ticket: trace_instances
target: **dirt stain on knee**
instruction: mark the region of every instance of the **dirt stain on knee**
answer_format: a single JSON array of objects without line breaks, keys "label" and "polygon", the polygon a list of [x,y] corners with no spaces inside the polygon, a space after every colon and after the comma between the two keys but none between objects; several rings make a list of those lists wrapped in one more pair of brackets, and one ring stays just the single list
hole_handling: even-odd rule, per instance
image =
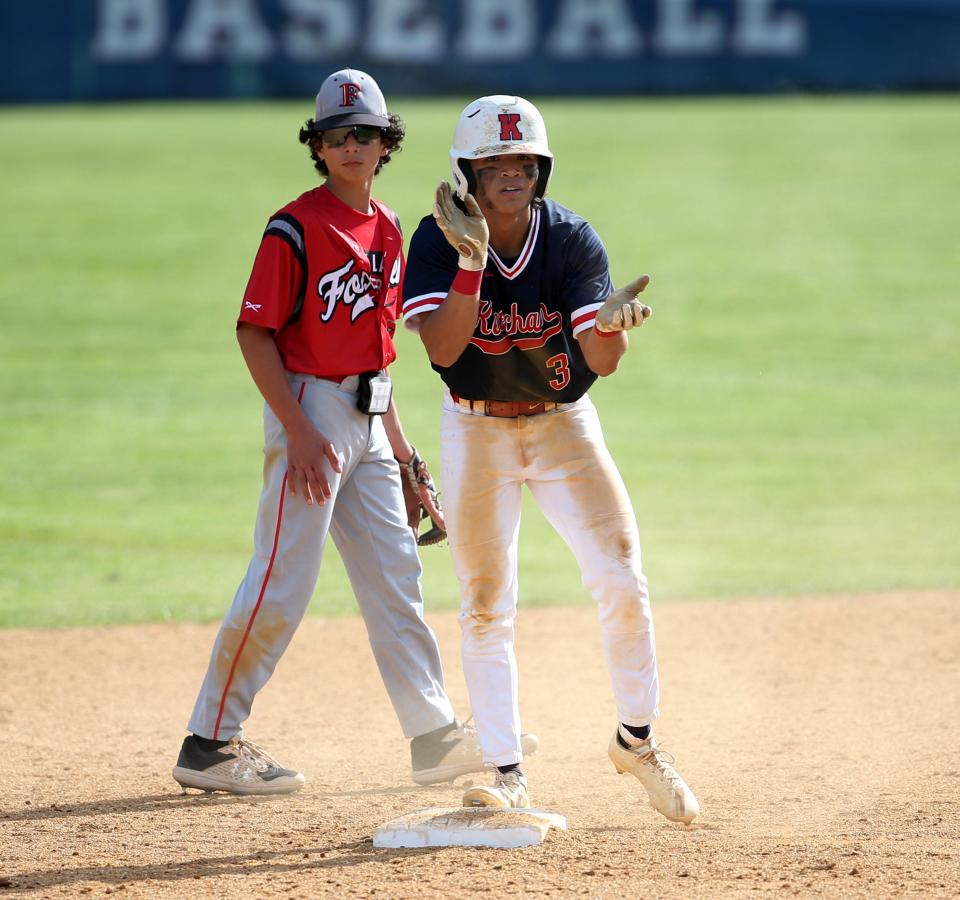
[{"label": "dirt stain on knee", "polygon": [[216,658],[216,670],[218,683],[225,687],[232,671],[234,680],[248,676],[261,662],[265,655],[270,655],[278,640],[287,630],[287,618],[278,612],[266,612],[261,609],[247,632],[248,621],[241,626],[231,626],[223,629],[218,639]]},{"label": "dirt stain on knee", "polygon": [[494,578],[488,577],[475,577],[466,587],[461,608],[464,621],[474,635],[482,635],[489,632],[503,616],[503,610],[498,608],[505,592],[504,585]]},{"label": "dirt stain on knee", "polygon": [[619,513],[597,517],[583,522],[583,529],[593,535],[593,540],[601,552],[625,567],[631,567],[638,558],[640,547],[635,522],[632,516]]},{"label": "dirt stain on knee", "polygon": [[467,614],[471,624],[471,630],[477,633],[484,633],[490,630],[492,625],[499,615],[495,610],[498,598],[498,592],[492,589],[493,585],[488,583],[486,591],[482,589],[476,592],[471,592],[465,605]]},{"label": "dirt stain on knee", "polygon": [[611,611],[610,619],[616,623],[615,631],[619,633],[630,634],[645,632],[649,630],[650,624],[642,596],[638,594],[633,598],[622,600]]},{"label": "dirt stain on knee", "polygon": [[469,628],[472,634],[476,636],[482,636],[488,633],[493,627],[496,621],[499,617],[488,611],[481,611],[472,609],[469,613],[467,619],[469,623]]}]

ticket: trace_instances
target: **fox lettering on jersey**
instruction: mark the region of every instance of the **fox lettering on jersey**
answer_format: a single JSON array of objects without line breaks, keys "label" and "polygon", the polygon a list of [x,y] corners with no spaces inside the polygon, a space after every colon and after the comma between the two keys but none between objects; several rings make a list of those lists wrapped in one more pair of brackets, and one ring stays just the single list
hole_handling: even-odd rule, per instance
[{"label": "fox lettering on jersey", "polygon": [[[352,271],[354,260],[349,260],[345,265],[322,276],[318,282],[317,293],[326,303],[326,307],[319,317],[322,322],[329,322],[340,302],[351,308],[351,322],[355,321],[360,315],[376,306],[375,296],[381,294],[383,287],[384,255],[382,251],[370,251],[367,255],[370,265],[370,273],[362,270]],[[388,283],[389,287],[396,287],[400,283],[401,260],[398,256],[393,264]]]},{"label": "fox lettering on jersey", "polygon": [[378,254],[380,258],[381,272],[378,274],[356,269],[356,261],[351,258],[344,265],[321,276],[317,286],[317,293],[327,304],[319,319],[324,322],[330,321],[340,303],[351,308],[351,322],[355,322],[360,315],[376,306],[376,302],[372,295],[382,284],[382,254]]},{"label": "fox lettering on jersey", "polygon": [[550,311],[542,302],[538,310],[525,314],[520,313],[517,302],[512,303],[509,312],[495,311],[491,302],[481,301],[478,316],[477,334],[469,342],[486,354],[500,355],[515,347],[522,350],[536,349],[544,346],[549,339],[561,332],[563,320],[561,311]]}]

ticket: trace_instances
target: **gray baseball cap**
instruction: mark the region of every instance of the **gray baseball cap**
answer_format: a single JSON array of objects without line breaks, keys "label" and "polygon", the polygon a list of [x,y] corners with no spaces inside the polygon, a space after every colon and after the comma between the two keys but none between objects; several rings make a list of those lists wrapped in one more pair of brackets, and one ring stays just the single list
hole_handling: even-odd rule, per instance
[{"label": "gray baseball cap", "polygon": [[390,125],[385,99],[375,80],[368,74],[359,70],[347,68],[334,73],[325,80],[316,99],[315,129],[319,131],[351,125],[367,125],[384,128]]}]

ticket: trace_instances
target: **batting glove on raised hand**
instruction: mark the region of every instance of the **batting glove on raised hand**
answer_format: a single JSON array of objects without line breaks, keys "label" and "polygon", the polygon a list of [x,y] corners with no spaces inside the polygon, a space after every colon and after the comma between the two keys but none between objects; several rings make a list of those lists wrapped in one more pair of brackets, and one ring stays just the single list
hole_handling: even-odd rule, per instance
[{"label": "batting glove on raised hand", "polygon": [[[400,471],[407,519],[419,546],[425,546],[438,543],[446,537],[445,521],[437,490],[426,463],[413,447],[413,455],[407,463],[397,460]],[[422,534],[419,533],[421,520],[430,520],[430,528]]]},{"label": "batting glove on raised hand", "polygon": [[638,296],[650,282],[648,274],[642,276],[611,294],[597,311],[595,325],[598,331],[607,333],[628,330],[641,325],[652,313],[652,309],[638,300]]},{"label": "batting glove on raised hand", "polygon": [[464,269],[478,271],[485,268],[488,254],[489,232],[487,223],[477,202],[470,193],[464,197],[465,213],[456,206],[450,185],[444,180],[437,188],[433,214],[435,221],[447,240],[459,253],[459,266]]}]

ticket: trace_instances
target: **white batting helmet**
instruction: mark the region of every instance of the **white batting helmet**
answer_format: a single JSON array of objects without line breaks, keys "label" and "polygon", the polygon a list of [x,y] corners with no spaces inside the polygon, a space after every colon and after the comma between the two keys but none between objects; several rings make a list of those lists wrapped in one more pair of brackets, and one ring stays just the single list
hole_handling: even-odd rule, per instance
[{"label": "white batting helmet", "polygon": [[462,112],[457,124],[450,153],[452,172],[458,195],[462,198],[468,193],[475,193],[476,181],[468,160],[503,154],[529,153],[539,157],[539,176],[534,196],[542,198],[546,192],[553,168],[553,155],[548,146],[546,128],[542,115],[532,103],[518,96],[494,95],[480,98],[470,103]]}]

